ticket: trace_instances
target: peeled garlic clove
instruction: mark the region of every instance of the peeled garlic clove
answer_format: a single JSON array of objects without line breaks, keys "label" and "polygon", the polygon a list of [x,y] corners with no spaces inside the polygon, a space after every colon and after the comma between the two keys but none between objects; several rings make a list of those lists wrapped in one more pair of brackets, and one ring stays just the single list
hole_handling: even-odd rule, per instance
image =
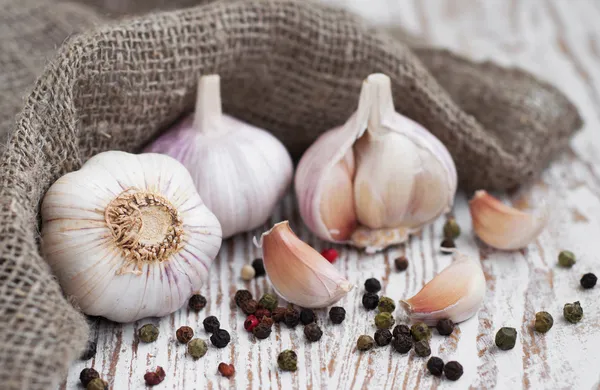
[{"label": "peeled garlic clove", "polygon": [[272,214],[278,202],[286,192],[292,180],[293,169],[292,160],[283,144],[268,132],[223,114],[221,110],[220,79],[218,75],[210,75],[199,78],[196,112],[158,138],[146,151],[166,154],[178,160],[190,171],[198,192],[210,210],[216,215],[222,226],[224,238],[253,229],[265,223]]},{"label": "peeled garlic clove", "polygon": [[364,81],[357,110],[344,125],[326,132],[306,151],[299,164],[295,178],[295,187],[302,218],[313,233],[328,241],[348,243],[374,251],[405,241],[409,234],[420,230],[423,226],[451,208],[457,184],[456,170],[447,149],[431,134],[420,125],[396,112],[392,100],[390,79],[382,74],[373,74]]},{"label": "peeled garlic clove", "polygon": [[86,314],[105,317],[118,322],[128,322],[151,316],[164,316],[178,309],[185,304],[190,296],[199,291],[207,277],[209,268],[221,245],[221,230],[218,220],[203,203],[187,170],[173,158],[157,154],[134,155],[122,152],[112,151],[98,154],[83,165],[80,170],[65,175],[57,180],[46,193],[42,205],[42,251],[64,290]]},{"label": "peeled garlic clove", "polygon": [[476,192],[473,198],[469,203],[470,211],[474,230],[477,236],[484,242],[494,248],[505,250],[515,250],[525,247],[537,237],[543,230],[547,222],[548,215],[544,207],[538,214],[529,214],[506,205],[483,190]]},{"label": "peeled garlic clove", "polygon": [[265,270],[276,292],[283,298],[292,303],[305,308],[319,308],[329,306],[345,296],[354,286],[340,274],[338,270],[319,253],[296,236],[289,226],[288,220],[274,225],[272,229],[262,234],[259,244],[255,239],[255,244],[262,249]]},{"label": "peeled garlic clove", "polygon": [[480,264],[462,254],[456,253],[454,262],[437,275],[420,290],[416,295],[409,299],[401,301],[413,322],[421,321],[431,326],[435,325],[440,319],[449,319],[456,323],[464,321],[474,315],[482,305],[486,289],[485,277]]}]

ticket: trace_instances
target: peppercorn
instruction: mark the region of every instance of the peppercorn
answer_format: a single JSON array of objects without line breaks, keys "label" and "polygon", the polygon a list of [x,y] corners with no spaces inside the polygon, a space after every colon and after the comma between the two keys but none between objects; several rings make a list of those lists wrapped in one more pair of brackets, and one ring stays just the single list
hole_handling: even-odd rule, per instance
[{"label": "peppercorn", "polygon": [[495,344],[502,350],[509,350],[514,348],[516,342],[517,336],[517,332],[515,328],[507,327],[502,327],[497,333],[495,337]]},{"label": "peppercorn", "polygon": [[440,319],[436,325],[436,328],[439,334],[442,335],[447,336],[451,334],[452,334],[454,327],[454,322],[449,319],[442,319],[441,321]]},{"label": "peppercorn", "polygon": [[202,357],[207,353],[208,347],[205,341],[197,338],[196,338],[192,340],[187,344],[187,353],[195,359],[198,359]]},{"label": "peppercorn", "polygon": [[336,260],[338,256],[338,252],[335,249],[331,248],[329,249],[325,249],[321,251],[321,254],[328,262],[333,264]]},{"label": "peppercorn", "polygon": [[257,319],[262,320],[263,317],[271,317],[272,314],[271,313],[268,309],[262,308],[258,308],[254,314],[255,315]]},{"label": "peppercorn", "polygon": [[379,312],[387,312],[391,313],[395,310],[395,306],[394,302],[391,298],[387,297],[384,296],[379,299],[378,308]]},{"label": "peppercorn", "polygon": [[80,379],[81,384],[85,387],[94,379],[99,378],[99,374],[95,369],[91,368],[84,368],[81,372],[79,377]]},{"label": "peppercorn", "polygon": [[424,339],[414,343],[415,354],[421,357],[426,357],[430,355],[431,351],[430,346],[428,340]]},{"label": "peppercorn", "polygon": [[284,317],[287,309],[284,307],[276,307],[272,312],[272,317],[274,321],[274,322],[278,323],[282,321],[284,321]]},{"label": "peppercorn", "polygon": [[265,325],[271,328],[274,323],[274,320],[270,317],[268,317],[264,316],[260,321],[260,323]]},{"label": "peppercorn", "polygon": [[346,315],[346,311],[343,307],[335,306],[330,309],[329,314],[330,320],[335,324],[341,324],[344,320]]},{"label": "peppercorn", "polygon": [[393,330],[393,337],[397,337],[400,335],[404,335],[410,337],[411,337],[411,333],[410,329],[407,325],[401,324],[400,325],[396,325]]},{"label": "peppercorn", "polygon": [[411,326],[411,334],[413,338],[415,341],[428,340],[430,339],[432,334],[430,328],[423,322],[419,322],[414,324]]},{"label": "peppercorn", "polygon": [[381,288],[381,283],[375,278],[370,278],[365,281],[364,286],[365,286],[365,290],[370,293],[376,293],[380,291],[382,287]]},{"label": "peppercorn", "polygon": [[309,341],[314,342],[319,341],[323,334],[323,332],[321,329],[315,322],[309,324],[304,327],[304,332],[305,336]]},{"label": "peppercorn", "polygon": [[240,307],[243,313],[247,315],[254,314],[258,308],[258,304],[256,300],[252,299],[245,301],[241,303]]},{"label": "peppercorn", "polygon": [[379,302],[379,297],[376,293],[372,293],[368,292],[363,295],[362,299],[362,303],[365,309],[368,310],[372,310],[376,308]]},{"label": "peppercorn", "polygon": [[262,258],[256,258],[252,263],[252,267],[254,268],[255,272],[255,277],[257,278],[265,275],[265,270],[263,260]]},{"label": "peppercorn", "polygon": [[86,344],[86,349],[82,354],[80,357],[80,360],[88,360],[95,356],[97,350],[97,346],[96,342],[92,341],[88,341],[87,346]]},{"label": "peppercorn", "polygon": [[244,323],[244,327],[248,332],[252,332],[252,331],[259,323],[259,321],[256,316],[253,315],[249,315],[245,321]]},{"label": "peppercorn", "polygon": [[368,335],[360,335],[357,341],[357,349],[361,351],[366,351],[372,349],[375,343],[372,337]]},{"label": "peppercorn", "polygon": [[573,252],[566,250],[559,252],[558,261],[559,265],[566,268],[571,268],[576,262],[576,258]]},{"label": "peppercorn", "polygon": [[378,329],[391,329],[395,322],[395,320],[392,314],[388,312],[381,312],[376,315],[374,320],[375,324]]},{"label": "peppercorn", "polygon": [[550,313],[544,311],[536,313],[535,318],[535,323],[534,327],[537,332],[544,333],[548,332],[552,327],[553,325],[553,318]]},{"label": "peppercorn", "polygon": [[276,308],[278,304],[278,298],[274,294],[266,293],[261,298],[258,303],[260,308],[264,308],[268,310],[272,310]]},{"label": "peppercorn", "polygon": [[235,294],[235,295],[234,299],[237,306],[240,307],[243,302],[253,299],[253,297],[250,291],[246,290],[238,290]]},{"label": "peppercorn", "polygon": [[218,372],[223,376],[228,378],[234,375],[235,371],[235,367],[231,364],[227,364],[223,362],[221,362],[218,366]]},{"label": "peppercorn", "polygon": [[292,307],[289,307],[286,311],[284,315],[284,321],[286,325],[290,328],[293,328],[297,326],[300,321],[300,312],[296,309]]},{"label": "peppercorn", "polygon": [[392,347],[397,351],[404,354],[409,352],[412,348],[413,344],[411,337],[407,336],[403,334],[399,334],[397,337],[393,338],[392,343]]},{"label": "peppercorn", "polygon": [[399,272],[403,271],[407,269],[409,264],[408,263],[408,259],[404,256],[403,256],[396,258],[395,261],[394,260],[396,270]]},{"label": "peppercorn", "polygon": [[216,316],[211,316],[207,317],[203,320],[203,325],[206,332],[211,333],[212,333],[216,331],[220,328],[220,323]]},{"label": "peppercorn", "polygon": [[271,327],[264,323],[259,323],[252,331],[253,335],[258,339],[265,339],[269,337],[272,331]]},{"label": "peppercorn", "polygon": [[197,312],[201,311],[206,305],[207,301],[205,297],[199,294],[195,294],[189,299],[188,306],[191,310],[193,310]]},{"label": "peppercorn", "polygon": [[450,239],[453,240],[459,237],[461,232],[460,226],[458,224],[454,218],[449,218],[445,223],[443,229],[444,238]]},{"label": "peppercorn", "polygon": [[443,370],[446,377],[448,379],[452,381],[457,381],[463,374],[463,368],[461,364],[456,361],[451,361],[447,363],[444,366]]},{"label": "peppercorn", "polygon": [[186,344],[193,338],[194,334],[193,330],[191,327],[187,326],[183,326],[176,330],[176,336],[177,340],[181,343]]},{"label": "peppercorn", "polygon": [[302,309],[300,313],[300,321],[301,321],[303,325],[307,325],[311,323],[315,322],[315,314],[313,310],[309,309]]},{"label": "peppercorn", "polygon": [[159,333],[159,331],[157,327],[152,324],[145,324],[140,328],[138,332],[139,338],[142,342],[148,343],[156,341],[158,337]]},{"label": "peppercorn", "polygon": [[107,390],[109,385],[108,382],[100,378],[95,378],[88,383],[86,387],[86,390]]},{"label": "peppercorn", "polygon": [[153,386],[161,383],[164,379],[166,375],[166,374],[163,368],[159,366],[157,366],[156,370],[153,372],[148,372],[144,375],[144,379],[147,385],[149,386]]},{"label": "peppercorn", "polygon": [[577,323],[582,320],[583,315],[583,311],[580,305],[579,301],[572,303],[573,304],[568,303],[564,305],[563,312],[564,318],[571,323]]},{"label": "peppercorn", "polygon": [[584,274],[580,281],[581,286],[585,289],[590,289],[594,287],[596,285],[597,281],[597,277],[592,273],[586,273],[588,274]]},{"label": "peppercorn", "polygon": [[392,333],[387,329],[379,329],[375,332],[374,337],[374,339],[377,345],[380,346],[384,346],[389,345],[392,339]]},{"label": "peppercorn", "polygon": [[[229,333],[225,330],[224,329],[220,329],[216,331],[211,335],[210,340],[213,345],[218,348],[223,348],[227,346],[230,341],[230,337]],[[259,323],[259,325],[257,327],[261,325]]]},{"label": "peppercorn", "polygon": [[252,280],[255,277],[256,273],[255,269],[251,265],[247,264],[241,268],[240,275],[243,280],[248,281]]},{"label": "peppercorn", "polygon": [[297,371],[297,355],[294,351],[290,350],[285,350],[279,354],[277,359],[278,365],[281,370],[288,371]]},{"label": "peppercorn", "polygon": [[437,377],[439,377],[443,374],[444,363],[442,359],[434,356],[429,359],[427,363],[427,368],[431,374]]},{"label": "peppercorn", "polygon": [[449,249],[457,247],[452,239],[445,238],[441,243],[440,246],[443,252],[444,252],[444,249]]}]

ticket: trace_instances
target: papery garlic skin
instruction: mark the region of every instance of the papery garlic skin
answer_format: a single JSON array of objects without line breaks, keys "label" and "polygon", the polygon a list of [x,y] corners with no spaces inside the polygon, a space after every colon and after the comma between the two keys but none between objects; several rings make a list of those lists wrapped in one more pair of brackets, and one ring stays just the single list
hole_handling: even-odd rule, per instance
[{"label": "papery garlic skin", "polygon": [[166,154],[178,160],[189,170],[198,191],[207,206],[217,217],[221,223],[224,239],[237,233],[251,230],[265,223],[272,214],[279,201],[285,194],[292,180],[293,168],[291,157],[281,142],[268,132],[226,115],[222,115],[221,107],[219,75],[202,76],[199,80],[196,110],[194,114],[184,119],[172,129],[166,132],[147,148],[146,151]]},{"label": "papery garlic skin", "polygon": [[266,272],[277,294],[289,302],[305,308],[319,308],[326,307],[338,301],[352,289],[353,285],[341,275],[339,271],[318,252],[295,235],[289,226],[288,220],[274,225],[272,229],[262,234],[260,242],[254,242],[262,250],[263,260]]},{"label": "papery garlic skin", "polygon": [[[66,295],[74,299],[75,304],[86,314],[105,317],[116,322],[129,322],[152,316],[164,316],[182,307],[190,296],[199,291],[207,277],[210,266],[221,245],[221,230],[218,220],[203,203],[187,170],[177,161],[167,156],[156,154],[135,155],[123,152],[111,151],[98,154],[86,162],[80,170],[63,175],[48,190],[42,204],[42,252],[58,279]],[[158,248],[155,255],[151,254],[153,248]]]},{"label": "papery garlic skin", "polygon": [[433,326],[441,319],[449,319],[456,323],[464,321],[476,314],[483,302],[486,290],[485,276],[479,263],[463,254],[456,253],[454,262],[437,275],[430,281],[413,297],[401,302],[408,313],[412,322],[424,322],[428,325]]},{"label": "papery garlic skin", "polygon": [[456,170],[450,154],[439,140],[417,123],[396,112],[392,100],[390,78],[382,74],[373,74],[366,79],[363,85],[357,110],[344,125],[324,133],[304,154],[299,164],[295,178],[295,188],[303,220],[316,235],[327,241],[348,243],[374,251],[405,241],[410,233],[418,231],[425,225],[451,209],[457,184]]}]

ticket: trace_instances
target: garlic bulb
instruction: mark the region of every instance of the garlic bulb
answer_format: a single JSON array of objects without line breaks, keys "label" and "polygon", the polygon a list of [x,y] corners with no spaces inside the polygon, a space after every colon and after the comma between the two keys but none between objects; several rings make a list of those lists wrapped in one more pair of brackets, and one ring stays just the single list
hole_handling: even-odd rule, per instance
[{"label": "garlic bulb", "polygon": [[285,147],[270,133],[223,114],[221,110],[220,79],[218,75],[202,76],[199,81],[195,113],[158,138],[146,151],[166,154],[178,160],[189,170],[198,191],[207,206],[217,217],[221,224],[224,238],[253,229],[266,222],[291,183],[293,164]]},{"label": "garlic bulb", "polygon": [[289,302],[305,308],[319,308],[329,306],[345,296],[354,286],[344,278],[334,266],[330,263],[318,252],[295,235],[289,226],[288,220],[274,225],[272,229],[262,234],[260,242],[254,240],[257,247],[262,248],[265,270],[277,294]]},{"label": "garlic bulb", "polygon": [[180,308],[191,295],[198,292],[221,245],[221,229],[217,219],[202,202],[186,169],[173,158],[157,154],[136,155],[115,151],[98,154],[85,163],[80,170],[64,175],[53,184],[45,195],[42,206],[42,250],[66,294],[74,298],[76,304],[86,314],[105,317],[118,322],[127,322],[150,316],[164,316]]},{"label": "garlic bulb", "polygon": [[295,186],[302,218],[311,230],[322,239],[334,242],[346,242],[358,247],[366,247],[368,251],[375,251],[405,241],[409,234],[420,230],[423,226],[451,208],[457,184],[456,170],[450,154],[439,140],[417,123],[397,113],[393,104],[390,78],[382,74],[372,74],[364,81],[357,110],[344,125],[326,132],[307,150],[299,163],[295,179]]},{"label": "garlic bulb", "polygon": [[435,325],[440,319],[449,319],[456,323],[461,322],[473,316],[480,308],[484,300],[486,288],[485,276],[479,263],[462,254],[455,252],[455,261],[437,275],[420,290],[416,295],[409,299],[401,301],[410,316],[412,322],[422,321],[431,326]]}]

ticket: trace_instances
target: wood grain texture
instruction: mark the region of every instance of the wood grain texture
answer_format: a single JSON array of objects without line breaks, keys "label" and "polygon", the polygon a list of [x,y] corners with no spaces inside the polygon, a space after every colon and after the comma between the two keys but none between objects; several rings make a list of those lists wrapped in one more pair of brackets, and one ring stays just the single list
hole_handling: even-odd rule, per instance
[{"label": "wood grain texture", "polygon": [[[360,303],[365,279],[372,276],[382,280],[384,294],[396,300],[410,297],[452,260],[438,251],[443,222],[442,218],[404,245],[373,256],[338,246],[341,255],[336,265],[357,286],[341,303],[348,311],[345,323],[332,326],[324,310],[317,313],[325,333],[320,343],[305,343],[301,325],[294,329],[276,326],[269,340],[256,341],[243,328],[244,316],[229,299],[238,288],[248,288],[257,296],[269,290],[269,283],[263,278],[247,283],[238,278],[241,267],[260,254],[250,241],[262,228],[226,241],[211,271],[210,283],[202,290],[209,303],[199,315],[183,309],[167,317],[143,320],[126,326],[98,320],[93,334],[99,346],[95,359],[73,364],[63,388],[78,388],[78,373],[85,367],[95,367],[115,390],[144,388],[143,374],[160,364],[168,374],[160,389],[278,388],[402,389],[425,388],[526,388],[579,389],[600,388],[600,327],[599,288],[583,291],[578,282],[584,272],[598,272],[600,253],[600,4],[592,0],[504,0],[490,1],[456,0],[406,1],[326,0],[361,12],[372,22],[389,27],[401,26],[429,41],[479,59],[492,59],[504,65],[518,65],[554,83],[578,105],[587,125],[571,142],[571,149],[548,168],[540,180],[517,193],[499,196],[508,203],[534,206],[545,202],[551,211],[550,225],[528,249],[512,253],[496,251],[483,246],[473,237],[465,194],[458,194],[454,213],[465,233],[456,241],[461,251],[481,260],[488,286],[484,306],[475,317],[461,324],[452,337],[433,336],[432,352],[446,360],[457,360],[464,365],[465,375],[456,383],[430,376],[424,368],[425,359],[393,352],[390,348],[378,348],[366,353],[357,353],[354,343],[360,334],[373,334],[373,312],[365,312]],[[182,325],[192,326],[200,338],[208,338],[200,323],[208,315],[216,315],[232,336],[232,343],[225,349],[210,348],[205,358],[195,361],[185,355],[185,347],[176,343],[175,330]],[[292,198],[287,196],[271,222],[289,218],[298,235],[319,250],[330,246],[316,239],[303,228]],[[499,351],[492,342],[497,328],[511,325],[519,330],[518,344],[512,351]],[[277,354],[288,347],[298,352],[300,369],[295,373],[281,373],[276,366]],[[547,310],[555,317],[555,327],[546,335],[535,334],[531,327],[535,311]],[[562,317],[563,304],[580,300],[586,316],[578,325],[567,324]],[[135,331],[150,321],[161,329],[157,343],[139,344]],[[570,249],[580,258],[571,271],[555,267],[559,250]],[[237,374],[229,380],[216,373],[220,361],[235,364]],[[394,270],[393,259],[403,253],[411,260],[407,272],[399,273]],[[400,313],[396,321],[406,321]]]}]

